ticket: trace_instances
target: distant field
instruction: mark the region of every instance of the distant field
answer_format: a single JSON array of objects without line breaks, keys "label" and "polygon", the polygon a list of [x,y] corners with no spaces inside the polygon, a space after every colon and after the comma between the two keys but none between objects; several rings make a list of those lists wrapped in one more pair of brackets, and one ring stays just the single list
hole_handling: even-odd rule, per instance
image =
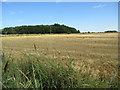
[{"label": "distant field", "polygon": [[[109,80],[114,83],[111,84],[113,84],[117,83],[113,80],[116,80],[118,67],[118,34],[116,33],[95,33],[91,34],[58,34],[34,35],[3,35],[2,38],[2,45],[3,51],[5,56],[10,56],[14,62],[17,62],[17,60],[21,59],[20,62],[24,62],[25,61],[23,57],[24,57],[24,53],[28,55],[43,56],[49,60],[49,58],[52,59],[57,59],[61,60],[61,64],[64,64],[68,59],[72,59],[71,66],[81,74],[83,74],[90,78],[94,80],[100,80],[103,82],[109,82]],[[3,65],[4,66],[5,66],[4,62]]]},{"label": "distant field", "polygon": [[78,60],[86,60],[90,59],[95,60],[102,60],[100,59],[109,60],[111,59],[116,60],[118,57],[118,37],[117,33],[110,33],[106,34],[102,33],[104,34],[74,34],[56,35],[39,35],[31,36],[33,35],[25,36],[10,36],[4,37],[2,38],[2,42],[3,50],[12,50],[16,52],[16,53],[20,51],[28,51],[28,53],[32,53],[34,49],[34,44],[36,45],[37,51],[41,51],[45,52],[53,57],[70,57],[74,58]]}]

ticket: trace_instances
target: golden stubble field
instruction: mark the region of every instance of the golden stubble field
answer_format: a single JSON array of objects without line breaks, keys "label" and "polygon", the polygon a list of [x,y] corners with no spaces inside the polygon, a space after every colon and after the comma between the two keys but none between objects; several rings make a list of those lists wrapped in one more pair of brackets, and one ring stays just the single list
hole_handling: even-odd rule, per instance
[{"label": "golden stubble field", "polygon": [[14,35],[7,35],[9,36],[3,35],[2,38],[2,44],[3,52],[8,55],[10,54],[13,57],[17,60],[22,57],[22,52],[27,53],[32,55],[36,54],[36,52],[42,53],[47,56],[45,57],[55,58],[59,58],[63,60],[63,63],[67,58],[71,58],[75,60],[72,61],[72,66],[82,74],[82,73],[92,77],[92,79],[100,78],[102,80],[113,79],[117,76],[118,64],[118,34],[116,33],[96,33],[92,34],[54,34],[48,35],[50,34],[42,35],[18,35],[20,36]]}]

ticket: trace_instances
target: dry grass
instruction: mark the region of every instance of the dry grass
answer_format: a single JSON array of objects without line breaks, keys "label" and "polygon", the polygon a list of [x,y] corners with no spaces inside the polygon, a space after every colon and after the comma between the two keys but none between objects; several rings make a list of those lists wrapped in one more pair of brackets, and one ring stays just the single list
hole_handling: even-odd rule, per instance
[{"label": "dry grass", "polygon": [[54,58],[58,58],[63,60],[63,63],[66,59],[67,58],[73,58],[72,66],[82,74],[87,76],[93,79],[93,80],[97,80],[99,79],[104,82],[109,80],[111,81],[116,80],[118,65],[118,34],[116,33],[100,33],[98,34],[68,34],[56,35],[58,34],[52,35],[22,35],[18,36],[14,35],[8,36],[2,36],[2,39],[3,51],[7,54],[11,53],[11,57],[15,58],[16,60],[22,57],[23,54],[21,53],[27,53],[32,55],[36,54],[36,50],[37,50],[37,54],[43,53],[42,54],[46,55],[46,57]]}]

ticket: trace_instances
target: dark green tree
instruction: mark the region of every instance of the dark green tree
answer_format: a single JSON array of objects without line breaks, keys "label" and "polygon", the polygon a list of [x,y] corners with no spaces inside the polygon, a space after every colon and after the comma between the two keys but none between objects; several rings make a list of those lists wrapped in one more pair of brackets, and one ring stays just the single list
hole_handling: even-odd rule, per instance
[{"label": "dark green tree", "polygon": [[22,26],[10,27],[6,27],[2,29],[2,33],[5,34],[47,34],[52,33],[57,34],[66,33],[70,34],[71,33],[80,33],[80,31],[75,29],[75,28],[64,25],[61,25],[56,23],[52,25],[37,25],[33,26],[29,25],[29,26],[26,25]]}]

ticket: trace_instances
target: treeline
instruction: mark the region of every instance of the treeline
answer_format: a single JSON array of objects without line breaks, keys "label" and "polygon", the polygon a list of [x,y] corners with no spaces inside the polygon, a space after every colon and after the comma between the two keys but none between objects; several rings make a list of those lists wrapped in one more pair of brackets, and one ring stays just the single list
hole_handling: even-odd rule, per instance
[{"label": "treeline", "polygon": [[116,33],[118,31],[114,30],[108,30],[110,31],[105,31],[105,33]]},{"label": "treeline", "polygon": [[54,24],[52,25],[42,25],[28,26],[21,26],[11,27],[7,27],[2,30],[2,34],[50,34],[51,33],[55,34],[66,33],[68,34],[73,33],[80,33],[80,31],[75,29],[76,28],[65,26],[67,25]]}]

